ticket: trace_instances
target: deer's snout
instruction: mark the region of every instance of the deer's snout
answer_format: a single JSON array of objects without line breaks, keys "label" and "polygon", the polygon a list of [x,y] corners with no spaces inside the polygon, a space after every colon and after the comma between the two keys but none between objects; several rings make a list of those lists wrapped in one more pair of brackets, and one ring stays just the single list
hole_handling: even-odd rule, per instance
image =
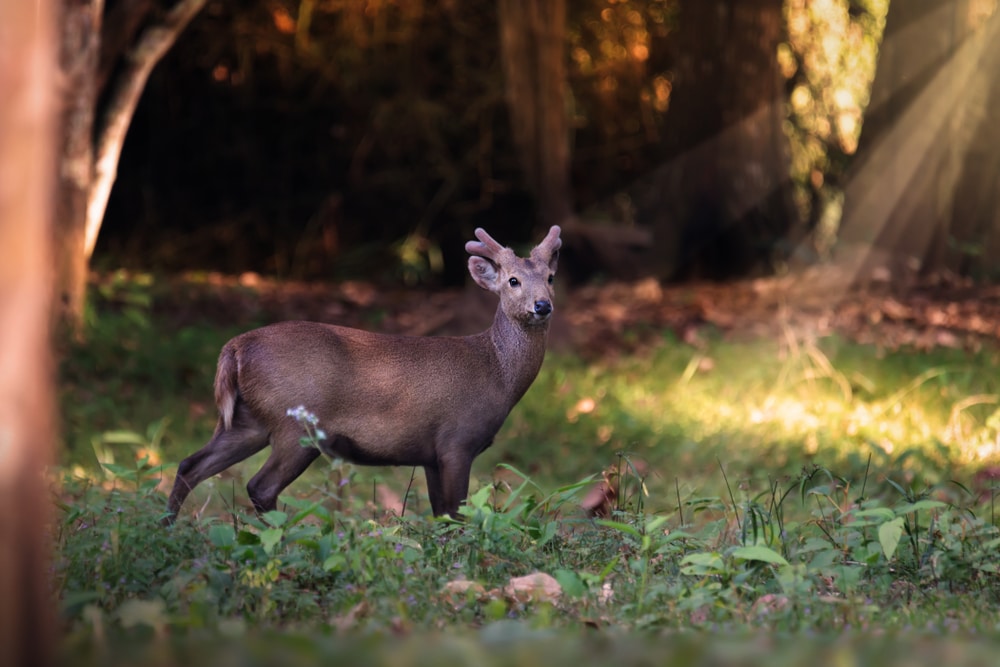
[{"label": "deer's snout", "polygon": [[549,316],[552,311],[552,305],[550,301],[542,299],[535,301],[533,314],[536,316],[542,318]]}]

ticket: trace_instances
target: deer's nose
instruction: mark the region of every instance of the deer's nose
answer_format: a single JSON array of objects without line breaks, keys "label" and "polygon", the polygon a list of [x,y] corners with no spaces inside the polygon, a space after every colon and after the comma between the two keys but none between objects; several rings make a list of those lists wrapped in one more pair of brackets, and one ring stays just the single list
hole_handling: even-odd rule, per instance
[{"label": "deer's nose", "polygon": [[547,300],[536,300],[534,306],[534,314],[541,316],[545,316],[549,315],[552,311],[552,307],[551,303]]}]

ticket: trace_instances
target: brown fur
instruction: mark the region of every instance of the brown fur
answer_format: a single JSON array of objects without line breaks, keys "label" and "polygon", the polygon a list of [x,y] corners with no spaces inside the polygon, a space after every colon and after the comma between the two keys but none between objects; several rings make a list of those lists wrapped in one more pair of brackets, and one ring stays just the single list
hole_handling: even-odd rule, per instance
[{"label": "brown fur", "polygon": [[470,272],[478,285],[499,295],[501,300],[491,329],[465,337],[410,337],[379,334],[316,322],[284,322],[249,331],[228,341],[220,353],[215,382],[216,401],[220,416],[214,436],[203,448],[181,462],[168,505],[172,522],[190,490],[202,481],[271,444],[271,456],[246,487],[257,511],[275,509],[278,495],[319,456],[320,451],[298,445],[304,430],[286,411],[300,405],[316,415],[326,436],[318,445],[322,452],[362,464],[424,466],[433,514],[453,514],[467,495],[472,460],[488,447],[508,414],[532,383],[542,363],[552,305],[551,277],[556,270],[560,229],[554,226],[528,259],[521,259],[477,228],[478,242],[468,242]]}]

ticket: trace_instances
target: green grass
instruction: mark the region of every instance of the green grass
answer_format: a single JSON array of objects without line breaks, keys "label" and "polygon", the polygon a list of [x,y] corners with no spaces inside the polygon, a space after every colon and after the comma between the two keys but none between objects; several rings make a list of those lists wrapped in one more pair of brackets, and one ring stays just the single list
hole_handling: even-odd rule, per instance
[{"label": "green grass", "polygon": [[[565,354],[550,355],[538,379],[474,469],[471,497],[461,523],[430,520],[421,472],[410,490],[411,471],[320,462],[287,490],[279,511],[259,519],[246,511],[245,482],[259,467],[260,458],[196,489],[171,530],[159,526],[173,465],[202,445],[214,426],[211,385],[217,348],[237,330],[155,321],[143,292],[107,297],[87,344],[71,347],[61,368],[65,447],[58,490],[56,585],[66,630],[65,661],[120,664],[157,658],[166,665],[200,657],[207,664],[329,661],[357,656],[388,664],[539,664],[556,662],[644,664],[653,655],[663,664],[795,662],[851,652],[884,662],[933,661],[958,640],[998,637],[1000,586],[993,482],[976,474],[996,462],[1000,432],[994,350],[881,351],[836,338],[733,341],[710,335],[700,350],[666,336],[647,355],[589,363]],[[587,519],[578,504],[602,470],[619,475],[624,484],[607,520]],[[514,578],[538,572],[552,576],[562,593],[557,598],[506,591]],[[386,516],[372,500],[376,483],[407,496],[405,517]],[[982,655],[974,642],[957,659]]]}]

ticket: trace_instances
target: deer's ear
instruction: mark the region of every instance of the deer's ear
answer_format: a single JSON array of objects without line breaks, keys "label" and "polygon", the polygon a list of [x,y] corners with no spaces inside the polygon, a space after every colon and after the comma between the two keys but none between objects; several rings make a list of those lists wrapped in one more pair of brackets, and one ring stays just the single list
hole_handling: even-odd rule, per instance
[{"label": "deer's ear", "polygon": [[498,291],[498,284],[499,276],[496,265],[492,262],[484,258],[476,256],[471,256],[468,261],[469,270],[475,282],[484,289],[494,292]]}]

